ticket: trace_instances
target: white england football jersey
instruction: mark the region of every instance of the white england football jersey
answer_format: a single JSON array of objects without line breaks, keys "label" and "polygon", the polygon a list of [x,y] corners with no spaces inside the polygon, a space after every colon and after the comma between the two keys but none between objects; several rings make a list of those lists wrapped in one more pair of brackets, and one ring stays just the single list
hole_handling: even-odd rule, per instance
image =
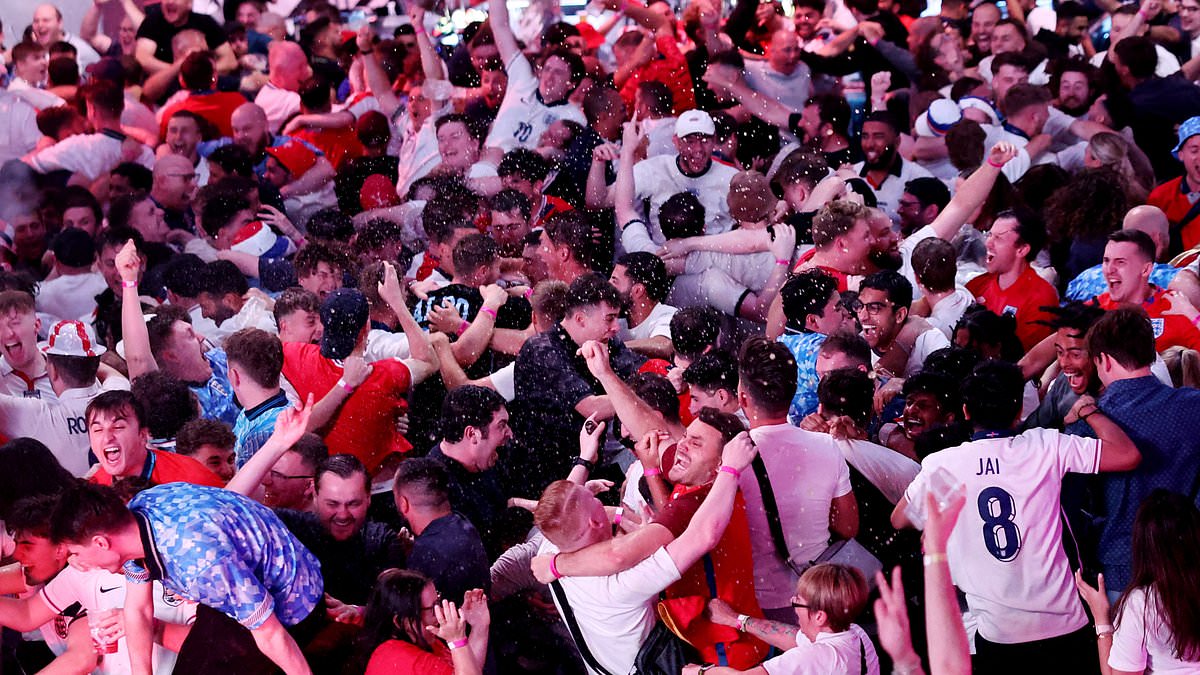
[{"label": "white england football jersey", "polygon": [[542,134],[553,122],[565,119],[587,126],[587,121],[579,107],[571,102],[551,106],[544,103],[538,95],[538,81],[527,58],[522,54],[517,54],[506,67],[509,78],[506,91],[486,143],[490,147],[497,147],[506,152],[518,147],[535,148]]},{"label": "white england football jersey", "polygon": [[953,581],[966,595],[971,612],[979,619],[979,633],[989,641],[1008,644],[1027,642],[1063,635],[1083,627],[1087,622],[1063,545],[1059,502],[1064,473],[1096,473],[1099,469],[1100,441],[1039,428],[1011,437],[984,438],[929,455],[905,494],[910,505],[907,514],[919,528],[925,526],[926,496],[933,473],[943,467],[959,482],[966,484],[966,502],[948,542],[947,553]]},{"label": "white england football jersey", "polygon": [[[115,574],[99,569],[84,571],[68,566],[40,590],[39,595],[48,607],[57,612],[78,602],[86,612],[100,612],[124,607],[126,583],[124,574]],[[164,589],[160,582],[154,581],[153,587],[154,617],[160,621],[188,625],[195,620],[196,603]],[[105,655],[95,672],[100,675],[126,675],[131,672],[125,637],[118,641],[117,653]],[[153,673],[171,673],[176,660],[176,653],[155,643],[153,653]]]}]

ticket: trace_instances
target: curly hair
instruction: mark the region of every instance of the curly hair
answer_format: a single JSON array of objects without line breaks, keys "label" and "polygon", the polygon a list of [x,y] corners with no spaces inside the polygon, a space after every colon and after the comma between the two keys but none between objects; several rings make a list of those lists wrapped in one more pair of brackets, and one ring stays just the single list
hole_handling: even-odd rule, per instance
[{"label": "curly hair", "polygon": [[1083,170],[1052,194],[1046,205],[1046,220],[1049,226],[1051,238],[1056,241],[1074,238],[1087,239],[1100,239],[1122,227],[1122,219],[1130,206],[1121,175],[1111,168],[1098,167]]}]

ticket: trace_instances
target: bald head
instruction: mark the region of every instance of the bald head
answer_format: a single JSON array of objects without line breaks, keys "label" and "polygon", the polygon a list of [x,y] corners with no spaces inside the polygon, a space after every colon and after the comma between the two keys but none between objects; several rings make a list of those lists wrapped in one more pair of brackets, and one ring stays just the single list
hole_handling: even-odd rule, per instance
[{"label": "bald head", "polygon": [[232,139],[234,143],[246,149],[252,156],[256,157],[264,151],[268,140],[268,123],[265,111],[259,106],[253,103],[246,103],[236,108],[231,117],[231,124],[233,135]]},{"label": "bald head", "polygon": [[58,8],[51,4],[42,4],[35,8],[31,25],[35,40],[46,47],[55,42],[59,41],[63,38],[62,29],[62,15]]},{"label": "bald head", "polygon": [[1149,205],[1141,205],[1133,208],[1128,211],[1123,221],[1123,229],[1132,229],[1146,233],[1154,241],[1157,260],[1162,260],[1169,245],[1169,222],[1164,212],[1157,207]]},{"label": "bald head", "polygon": [[162,176],[167,176],[177,173],[190,173],[193,169],[192,162],[187,158],[178,154],[168,154],[161,157],[157,158],[153,171],[154,178],[157,180]]},{"label": "bald head", "polygon": [[276,40],[270,43],[268,58],[268,65],[271,83],[278,87],[291,91],[299,91],[304,82],[311,78],[313,73],[302,48],[294,42]]},{"label": "bald head", "polygon": [[194,29],[185,29],[175,34],[171,40],[172,55],[173,61],[180,63],[189,55],[194,52],[204,51],[208,49],[207,41],[204,35],[201,31]]}]

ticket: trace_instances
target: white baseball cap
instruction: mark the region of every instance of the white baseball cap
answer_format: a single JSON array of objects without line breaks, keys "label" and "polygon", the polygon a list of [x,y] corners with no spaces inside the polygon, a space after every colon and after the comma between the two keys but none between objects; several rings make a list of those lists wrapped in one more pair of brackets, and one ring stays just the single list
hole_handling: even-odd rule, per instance
[{"label": "white baseball cap", "polygon": [[980,97],[974,96],[964,96],[958,101],[960,108],[964,111],[969,108],[973,108],[982,111],[989,119],[989,123],[993,125],[1000,125],[1000,118],[994,106],[988,101]]},{"label": "white baseball cap", "polygon": [[108,350],[98,343],[90,326],[80,321],[74,320],[64,320],[55,324],[49,333],[48,340],[40,345],[40,349],[44,354],[51,355],[77,357],[97,357],[102,355]]},{"label": "white baseball cap", "polygon": [[681,138],[694,134],[715,135],[715,125],[711,117],[706,111],[695,109],[683,112],[677,119],[674,130],[674,136]]},{"label": "white baseball cap", "polygon": [[949,99],[942,98],[933,101],[927,110],[918,117],[914,126],[916,135],[922,137],[943,137],[956,124],[963,119],[962,111],[956,103]]}]

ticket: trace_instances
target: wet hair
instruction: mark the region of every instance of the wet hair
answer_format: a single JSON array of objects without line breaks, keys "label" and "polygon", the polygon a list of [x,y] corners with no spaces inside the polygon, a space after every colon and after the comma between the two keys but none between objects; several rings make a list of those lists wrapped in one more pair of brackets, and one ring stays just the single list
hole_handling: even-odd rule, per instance
[{"label": "wet hair", "polygon": [[1140,307],[1121,307],[1107,312],[1091,326],[1087,334],[1088,349],[1093,359],[1104,355],[1111,358],[1123,367],[1130,370],[1146,368],[1153,364],[1157,356],[1153,329],[1146,313]]},{"label": "wet hair", "polygon": [[98,485],[78,480],[74,485],[64,490],[51,516],[50,539],[57,543],[81,543],[97,535],[111,534],[134,522],[134,517],[117,491],[111,487]]},{"label": "wet hair", "polygon": [[954,290],[957,271],[956,251],[951,243],[935,237],[931,237],[918,243],[911,254],[911,264],[917,281],[928,290],[935,293]]},{"label": "wet hair", "polygon": [[449,508],[449,475],[444,465],[437,460],[427,457],[414,457],[402,461],[396,471],[393,484],[393,492],[398,503],[402,494],[421,509]]},{"label": "wet hair", "polygon": [[456,244],[452,253],[453,264],[458,274],[472,273],[481,267],[489,267],[498,260],[498,253],[495,241],[490,237],[476,232],[462,237]]},{"label": "wet hair", "polygon": [[798,372],[795,359],[789,349],[782,343],[771,341],[763,337],[751,337],[744,342],[739,353],[739,384],[756,406],[760,407],[768,414],[781,415],[786,413],[797,389]]},{"label": "wet hair", "polygon": [[204,445],[211,445],[225,449],[232,449],[238,439],[227,425],[217,420],[204,418],[198,418],[189,421],[180,428],[175,436],[176,443],[175,448],[176,453],[187,456],[192,456]]},{"label": "wet hair", "polygon": [[688,360],[696,360],[708,349],[717,345],[721,330],[721,316],[715,309],[696,306],[681,308],[673,315],[670,322],[672,341],[677,355]]},{"label": "wet hair", "polygon": [[842,368],[830,371],[821,378],[818,384],[818,400],[826,413],[849,416],[859,428],[865,429],[871,418],[875,388],[874,383],[868,374],[857,368]]},{"label": "wet hair", "polygon": [[570,250],[572,257],[577,263],[589,267],[593,267],[593,227],[586,215],[577,210],[555,213],[544,222],[544,231],[552,243],[557,246],[565,246]]},{"label": "wet hair", "polygon": [[317,466],[314,477],[314,490],[319,492],[320,480],[325,474],[332,474],[346,480],[361,478],[364,490],[369,496],[371,488],[371,478],[364,465],[355,455],[343,453],[324,457]]},{"label": "wet hair", "polygon": [[664,302],[670,290],[672,281],[661,258],[649,252],[634,252],[623,255],[616,264],[626,268],[626,273],[633,283],[643,285],[648,296],[656,302]]},{"label": "wet hair", "polygon": [[865,289],[873,289],[886,293],[889,302],[893,304],[895,309],[903,308],[907,309],[911,307],[913,292],[912,284],[904,277],[895,271],[883,270],[867,276],[860,284],[860,292]]},{"label": "wet hair", "polygon": [[809,315],[823,317],[825,309],[834,293],[838,290],[837,281],[824,271],[817,269],[810,269],[791,276],[782,287],[780,293],[782,308],[789,327],[807,333],[806,322]]},{"label": "wet hair", "polygon": [[575,312],[597,307],[602,303],[606,303],[614,308],[619,308],[621,304],[619,293],[606,278],[596,272],[589,272],[578,277],[570,284],[565,307],[565,316],[569,317]]},{"label": "wet hair", "polygon": [[257,328],[244,328],[225,338],[224,347],[229,364],[238,366],[239,370],[261,387],[271,389],[279,386],[279,379],[284,361],[282,344],[277,336]]},{"label": "wet hair", "polygon": [[131,392],[140,405],[144,413],[144,425],[153,439],[173,439],[183,425],[199,416],[200,412],[198,403],[190,389],[184,382],[159,370],[146,373],[135,378],[131,384]]},{"label": "wet hair", "polygon": [[846,356],[857,365],[869,368],[871,364],[871,348],[864,338],[855,332],[841,331],[828,336],[819,347],[818,353],[827,355],[842,354]]},{"label": "wet hair", "polygon": [[674,239],[704,235],[706,214],[703,206],[695,195],[689,192],[682,192],[672,195],[659,208],[659,222],[663,235],[667,239]]},{"label": "wet hair", "polygon": [[713,351],[699,356],[684,370],[683,379],[689,386],[711,394],[719,390],[726,390],[736,397],[739,382],[737,364],[733,358],[721,351]]},{"label": "wet hair", "polygon": [[296,285],[287,289],[276,299],[273,311],[273,315],[277,324],[283,318],[298,310],[303,310],[313,313],[320,313],[320,300],[317,294]]},{"label": "wet hair", "polygon": [[450,443],[456,443],[463,440],[467,427],[475,427],[485,439],[488,434],[488,428],[497,413],[505,407],[505,401],[497,392],[489,388],[472,385],[462,385],[449,391],[443,400],[438,428],[444,440]]},{"label": "wet hair", "polygon": [[981,429],[997,431],[1010,429],[1016,421],[1021,411],[1025,380],[1019,367],[1006,361],[991,359],[978,365],[963,383],[961,391],[963,402],[971,424]]}]

